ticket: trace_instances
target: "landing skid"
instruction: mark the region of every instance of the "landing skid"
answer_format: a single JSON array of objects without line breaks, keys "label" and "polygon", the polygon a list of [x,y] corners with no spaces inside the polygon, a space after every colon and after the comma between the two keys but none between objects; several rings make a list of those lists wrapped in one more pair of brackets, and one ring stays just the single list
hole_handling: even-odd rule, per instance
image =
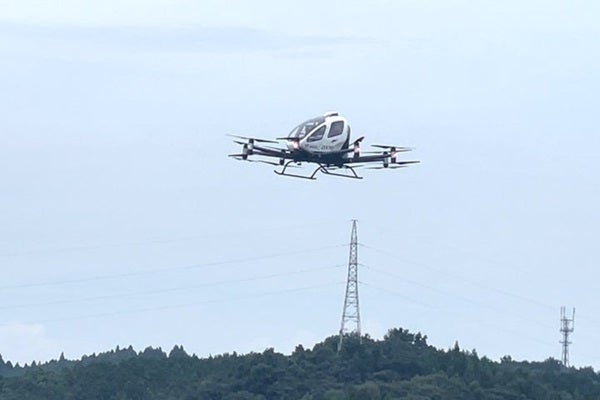
[{"label": "landing skid", "polygon": [[274,170],[275,173],[279,175],[284,176],[313,180],[316,180],[315,176],[318,172],[322,172],[323,174],[353,179],[363,179],[363,177],[359,176],[356,172],[354,168],[350,166],[344,165],[343,168],[350,170],[352,174],[346,174],[334,172],[330,169],[324,165],[320,165],[315,169],[311,175],[302,175],[286,173],[288,166],[294,162],[293,160],[286,163],[283,167],[281,171]]},{"label": "landing skid", "polygon": [[363,177],[359,176],[356,172],[354,168],[350,166],[343,166],[344,169],[348,169],[352,174],[353,175],[334,172],[333,172],[325,167],[322,166],[318,169],[323,173],[329,175],[347,178],[356,179],[363,179]]}]

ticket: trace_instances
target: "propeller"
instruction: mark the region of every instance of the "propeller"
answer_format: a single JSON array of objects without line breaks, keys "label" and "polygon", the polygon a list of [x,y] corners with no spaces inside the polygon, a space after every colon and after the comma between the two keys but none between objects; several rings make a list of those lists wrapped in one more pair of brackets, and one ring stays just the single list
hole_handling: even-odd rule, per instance
[{"label": "propeller", "polygon": [[279,166],[279,163],[274,162],[270,161],[262,160],[256,160],[248,159],[245,161],[261,163],[272,165],[275,166]]},{"label": "propeller", "polygon": [[[277,141],[273,140],[264,139],[248,137],[228,134],[228,136],[240,139],[249,140],[247,141],[262,143],[278,143]],[[236,143],[241,144],[245,144],[247,143],[237,141],[233,141]]]},{"label": "propeller", "polygon": [[395,169],[408,167],[405,165],[399,165],[393,164],[386,167],[382,166],[372,167],[368,167],[365,169],[372,169],[376,170],[385,169]]},{"label": "propeller", "polygon": [[[248,157],[243,154],[231,154],[227,156],[230,157],[237,159],[235,160],[246,161],[251,162],[262,163],[274,166],[280,166],[283,164],[280,162],[275,162],[266,160],[252,159],[246,158]],[[287,168],[299,168],[299,166],[290,164]]]},{"label": "propeller", "polygon": [[[267,146],[263,146],[263,148],[264,148],[277,151],[286,152],[287,152],[287,149],[279,148],[281,147]],[[242,145],[247,145],[248,143],[235,140],[234,139],[234,143]]]},{"label": "propeller", "polygon": [[375,144],[370,146],[375,148],[379,148],[383,150],[382,155],[386,157],[383,167],[388,168],[390,164],[395,164],[397,160],[397,152],[404,152],[412,150],[411,148],[407,147],[398,146],[390,145],[383,145]]},{"label": "propeller", "polygon": [[404,168],[411,164],[419,163],[421,161],[402,161],[400,162],[392,163],[386,166],[382,166],[368,167],[365,169],[393,169]]},{"label": "propeller", "polygon": [[392,151],[400,152],[404,152],[413,150],[413,148],[409,147],[398,146],[392,145],[384,145],[374,144],[370,146],[372,147],[384,149],[388,149]]}]

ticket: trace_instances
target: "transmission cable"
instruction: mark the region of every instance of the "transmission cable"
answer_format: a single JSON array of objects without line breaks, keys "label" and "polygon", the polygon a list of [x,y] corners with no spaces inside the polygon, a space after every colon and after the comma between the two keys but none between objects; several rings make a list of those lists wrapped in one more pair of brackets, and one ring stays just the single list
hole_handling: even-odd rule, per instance
[{"label": "transmission cable", "polygon": [[[267,292],[257,293],[249,295],[230,298],[223,298],[187,303],[155,307],[151,307],[102,313],[83,315],[78,316],[52,319],[41,320],[26,322],[23,324],[39,324],[71,321],[107,317],[128,314],[144,313],[145,312],[166,310],[190,307],[209,304],[226,303],[247,300],[269,296],[295,293],[323,288],[325,287],[338,286],[346,282],[336,281],[323,284],[296,288],[292,288]],[[9,326],[9,324],[0,324],[0,326]]]},{"label": "transmission cable", "polygon": [[114,299],[167,293],[181,291],[218,286],[227,284],[249,282],[254,281],[296,275],[311,272],[333,269],[345,266],[340,264],[331,266],[305,269],[278,273],[273,274],[256,276],[231,280],[225,280],[213,282],[209,282],[195,285],[181,286],[168,288],[117,294],[96,296],[74,299],[59,300],[46,302],[30,303],[5,306],[0,306],[0,310],[46,306],[75,303],[88,302],[92,301]]},{"label": "transmission cable", "polygon": [[181,271],[233,264],[244,263],[280,257],[323,251],[335,248],[347,247],[347,244],[333,245],[314,248],[267,254],[251,257],[193,264],[185,266],[170,267],[131,272],[115,274],[100,275],[84,278],[80,278],[64,280],[41,282],[16,284],[12,285],[1,286],[0,290],[28,288],[29,287],[52,286],[75,283],[79,283],[102,280],[132,277],[177,271]]}]

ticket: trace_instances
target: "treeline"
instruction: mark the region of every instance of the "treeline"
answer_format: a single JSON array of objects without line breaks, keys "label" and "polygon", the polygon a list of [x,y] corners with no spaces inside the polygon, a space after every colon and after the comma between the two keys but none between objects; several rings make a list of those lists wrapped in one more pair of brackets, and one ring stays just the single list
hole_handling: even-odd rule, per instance
[{"label": "treeline", "polygon": [[331,337],[309,349],[298,346],[289,357],[269,349],[263,352],[240,355],[234,353],[205,358],[188,355],[181,346],[176,346],[167,354],[160,349],[149,348],[139,353],[130,348],[115,350],[74,361],[61,358],[47,363],[24,366],[13,365],[0,359],[0,400],[54,399],[67,400],[105,399],[110,400],[198,399],[249,400],[293,399],[311,400],[389,400],[396,399],[419,400],[433,399],[446,400],[578,400],[600,399],[600,376],[591,368],[565,368],[553,358],[543,362],[516,362],[505,356],[499,363],[477,355],[475,351],[463,351],[457,346],[445,351],[429,346],[425,336],[394,328],[380,341],[364,338],[348,337],[341,352],[337,353],[337,337]]}]

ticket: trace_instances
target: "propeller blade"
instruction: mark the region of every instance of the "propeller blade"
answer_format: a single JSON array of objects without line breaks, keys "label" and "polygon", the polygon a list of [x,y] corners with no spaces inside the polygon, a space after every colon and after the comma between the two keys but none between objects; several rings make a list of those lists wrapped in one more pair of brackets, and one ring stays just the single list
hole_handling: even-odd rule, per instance
[{"label": "propeller blade", "polygon": [[[259,163],[262,163],[278,167],[278,166],[282,165],[277,162],[270,161],[266,160],[252,159],[247,158],[245,159],[243,158],[244,154],[231,154],[227,156],[230,157],[237,159],[235,160],[243,161]],[[299,166],[295,165],[288,165],[287,169],[288,168],[300,168]]]},{"label": "propeller blade", "polygon": [[275,166],[279,166],[279,163],[263,160],[258,160],[248,159],[245,161],[261,163],[272,165]]},{"label": "propeller blade", "polygon": [[364,140],[365,136],[361,136],[352,143],[354,145],[358,145]]},{"label": "propeller blade", "polygon": [[421,161],[400,161],[402,162],[398,162],[390,164],[386,167],[382,166],[368,167],[365,169],[395,169],[408,167],[408,165],[418,163]]},{"label": "propeller blade", "polygon": [[[247,159],[246,161],[253,162],[262,163],[270,165],[277,167],[278,167],[282,166],[279,163],[265,160]],[[289,164],[287,168],[301,168],[298,166],[293,164]]]},{"label": "propeller blade", "polygon": [[380,166],[370,167],[365,168],[368,169],[378,169],[376,170],[385,169],[393,169],[404,168],[408,166],[406,165],[401,165],[391,164],[387,166],[389,167]]},{"label": "propeller blade", "polygon": [[413,161],[398,161],[389,165],[398,165],[403,166],[413,164],[420,163],[420,161],[415,160]]},{"label": "propeller blade", "polygon": [[388,169],[394,169],[405,168],[409,165],[392,165],[388,166]]},{"label": "propeller blade", "polygon": [[[264,139],[249,137],[234,135],[228,134],[228,136],[240,139],[249,140],[247,141],[252,140],[256,142],[263,143],[279,143],[276,141],[272,140]],[[233,141],[236,143],[240,144],[244,144],[246,143],[241,143],[238,141]]]},{"label": "propeller blade", "polygon": [[396,152],[401,152],[410,151],[414,149],[410,147],[397,146],[391,145],[384,145],[374,144],[370,146],[372,147],[391,150],[392,148],[395,149]]}]

